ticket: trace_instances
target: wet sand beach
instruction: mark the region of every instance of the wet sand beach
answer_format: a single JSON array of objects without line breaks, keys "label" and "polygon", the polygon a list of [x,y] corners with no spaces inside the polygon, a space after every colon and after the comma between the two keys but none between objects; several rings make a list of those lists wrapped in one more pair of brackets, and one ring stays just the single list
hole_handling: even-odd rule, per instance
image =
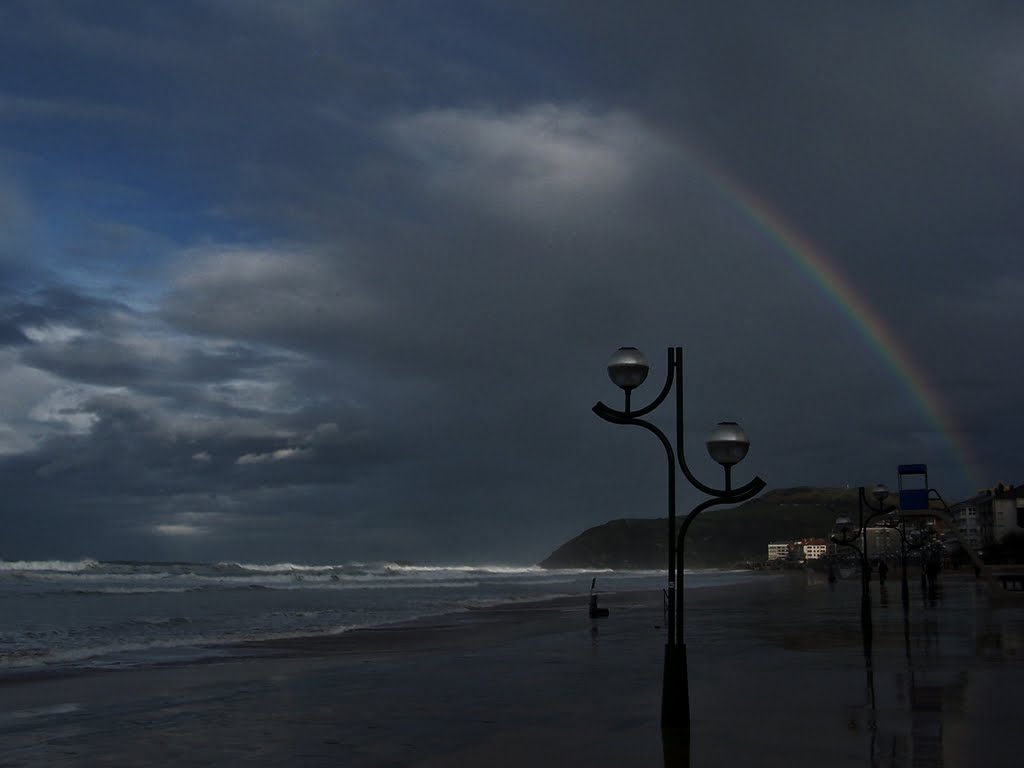
[{"label": "wet sand beach", "polygon": [[[593,621],[586,615],[586,598],[485,609],[394,627],[350,632],[333,638],[244,645],[225,658],[139,669],[7,678],[0,685],[0,766],[198,766],[202,765],[417,766],[660,766],[665,764],[659,724],[664,628],[660,593],[624,593],[601,596],[611,616]],[[685,616],[692,716],[690,766],[782,766],[810,762],[826,766],[1019,766],[1019,691],[1024,690],[1024,594],[994,593],[968,575],[945,577],[932,600],[912,581],[909,621],[905,627],[897,568],[883,593],[872,583],[874,640],[870,666],[862,653],[859,583],[854,579],[831,585],[802,573],[768,576],[746,585],[688,590]]]}]

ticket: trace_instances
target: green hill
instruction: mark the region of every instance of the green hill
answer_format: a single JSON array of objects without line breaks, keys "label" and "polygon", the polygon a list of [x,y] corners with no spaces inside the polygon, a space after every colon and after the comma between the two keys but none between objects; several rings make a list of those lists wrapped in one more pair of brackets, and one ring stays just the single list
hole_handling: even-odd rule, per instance
[{"label": "green hill", "polygon": [[[692,524],[686,536],[684,561],[687,567],[724,567],[765,560],[768,542],[828,537],[836,517],[845,514],[857,520],[857,489],[797,487],[769,491],[737,507],[704,511]],[[654,519],[619,519],[589,529],[560,546],[539,565],[548,568],[583,568],[654,569],[665,568],[667,563],[667,518]],[[678,526],[687,512],[683,512],[677,519]]]}]

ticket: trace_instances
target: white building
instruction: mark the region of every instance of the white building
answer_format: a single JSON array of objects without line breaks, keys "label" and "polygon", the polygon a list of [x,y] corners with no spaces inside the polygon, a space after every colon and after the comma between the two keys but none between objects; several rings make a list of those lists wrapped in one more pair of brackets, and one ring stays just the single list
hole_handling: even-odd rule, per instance
[{"label": "white building", "polygon": [[967,542],[972,551],[978,551],[984,545],[982,523],[979,513],[979,506],[976,499],[972,498],[954,505],[951,509],[953,521],[962,539]]},{"label": "white building", "polygon": [[1024,533],[1024,485],[995,493],[992,497],[991,505],[992,521],[992,538],[994,542],[1001,542],[1005,536],[1011,533]]},{"label": "white building", "polygon": [[812,539],[803,542],[803,551],[805,560],[809,560],[820,559],[826,556],[828,549],[827,543],[822,539]]},{"label": "white building", "polygon": [[990,545],[1000,543],[1005,536],[1011,533],[1024,533],[1024,486],[1012,487],[1001,484],[992,489],[984,491],[973,497],[954,505],[951,509],[953,519],[958,531],[973,549],[977,550]]},{"label": "white building", "polygon": [[791,545],[791,542],[773,542],[768,544],[768,553],[767,557],[768,561],[783,560],[788,559]]}]

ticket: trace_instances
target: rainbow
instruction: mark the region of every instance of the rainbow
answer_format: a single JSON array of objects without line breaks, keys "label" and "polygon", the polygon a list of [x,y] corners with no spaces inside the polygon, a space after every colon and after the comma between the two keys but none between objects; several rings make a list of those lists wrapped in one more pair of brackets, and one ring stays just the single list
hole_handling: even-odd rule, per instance
[{"label": "rainbow", "polygon": [[687,154],[728,203],[739,211],[744,218],[752,222],[776,244],[799,270],[808,276],[848,319],[867,345],[881,358],[940,437],[949,453],[973,488],[984,487],[970,446],[940,394],[908,351],[871,305],[811,240],[799,232],[776,211],[745,188],[727,173],[687,147]]}]

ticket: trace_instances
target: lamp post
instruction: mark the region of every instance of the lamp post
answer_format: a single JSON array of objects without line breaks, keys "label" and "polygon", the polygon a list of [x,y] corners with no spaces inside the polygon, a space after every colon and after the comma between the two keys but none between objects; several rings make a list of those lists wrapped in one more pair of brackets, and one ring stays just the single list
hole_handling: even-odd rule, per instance
[{"label": "lamp post", "polygon": [[[892,508],[885,507],[883,503],[889,492],[886,486],[879,484],[871,492],[877,503],[876,507],[867,500],[864,486],[858,488],[858,527],[856,532],[852,533],[852,521],[847,517],[838,517],[835,523],[841,535],[830,537],[834,543],[854,549],[859,555],[861,567],[861,618],[865,656],[870,658],[872,641],[872,621],[869,582],[869,564],[867,546],[867,528],[871,521],[890,512]],[[865,519],[864,512],[865,507],[872,513]],[[863,543],[859,548],[855,542],[859,539]]]},{"label": "lamp post", "polygon": [[[668,625],[664,664],[661,724],[664,729],[676,729],[688,740],[690,724],[687,663],[683,631],[683,558],[685,534],[695,518],[704,510],[716,505],[742,502],[755,497],[766,485],[758,476],[740,488],[732,488],[731,468],[745,457],[749,447],[748,435],[734,422],[720,422],[707,438],[707,451],[725,469],[724,489],[706,485],[696,478],[686,463],[683,447],[684,429],[682,347],[668,348],[666,379],[661,391],[649,404],[634,410],[631,404],[632,391],[644,383],[650,370],[647,359],[635,347],[621,347],[608,362],[608,372],[612,382],[624,391],[624,410],[616,410],[600,402],[593,406],[594,413],[608,422],[642,427],[656,436],[665,449],[668,472]],[[711,497],[697,505],[683,521],[676,537],[676,465],[692,486]],[[675,446],[659,428],[643,418],[663,404],[675,385],[676,423]]]},{"label": "lamp post", "polygon": [[883,516],[881,523],[884,527],[894,531],[899,535],[900,539],[901,583],[901,596],[904,613],[909,613],[909,590],[906,567],[907,563],[908,545],[905,527],[905,518],[894,510]]}]

